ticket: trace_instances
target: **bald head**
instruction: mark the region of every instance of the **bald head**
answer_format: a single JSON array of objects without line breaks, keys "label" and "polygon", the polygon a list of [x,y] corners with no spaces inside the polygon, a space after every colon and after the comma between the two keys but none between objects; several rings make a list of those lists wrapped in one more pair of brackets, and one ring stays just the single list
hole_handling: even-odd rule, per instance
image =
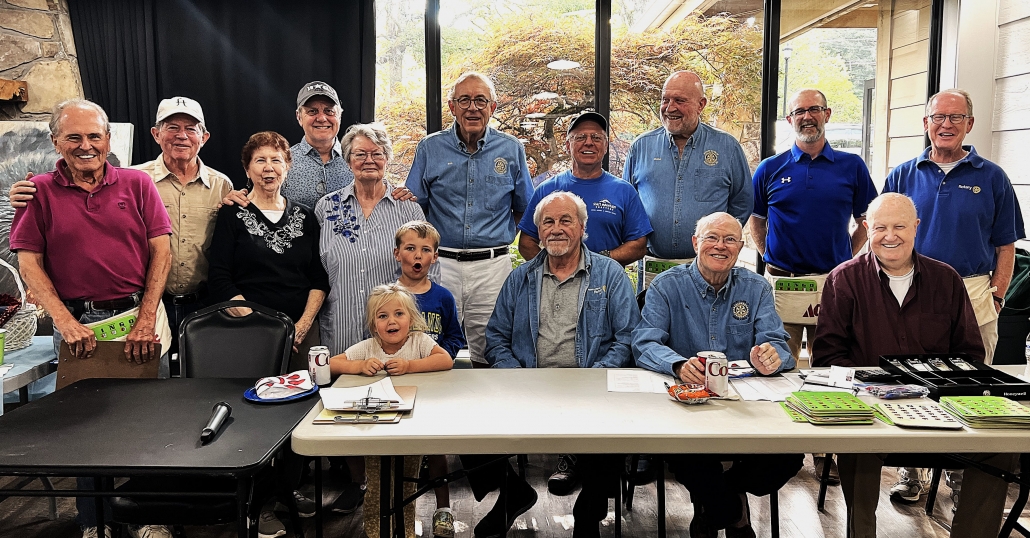
[{"label": "bald head", "polygon": [[696,73],[689,71],[676,71],[669,76],[663,85],[663,92],[670,88],[693,91],[699,96],[704,96],[703,84],[700,78]]},{"label": "bald head", "polygon": [[705,97],[702,83],[697,74],[687,71],[678,71],[671,74],[663,86],[660,110],[662,123],[665,128],[673,137],[685,144],[685,140],[696,130],[699,123],[700,115],[707,102]]},{"label": "bald head", "polygon": [[728,213],[724,212],[717,212],[705,216],[698,220],[695,227],[695,231],[694,235],[698,237],[702,237],[711,229],[717,227],[721,228],[725,226],[727,230],[734,229],[739,237],[742,233],[742,227],[739,221],[734,217]]},{"label": "bald head", "polygon": [[866,221],[872,224],[889,218],[894,219],[901,219],[913,222],[918,220],[916,208],[912,199],[905,195],[897,193],[884,193],[875,198],[869,205],[867,210]]},{"label": "bald head", "polygon": [[919,222],[915,205],[907,196],[896,193],[885,193],[876,198],[868,207],[865,223],[869,231],[869,246],[883,270],[894,276],[902,276],[912,269],[914,262],[914,251],[916,232]]}]

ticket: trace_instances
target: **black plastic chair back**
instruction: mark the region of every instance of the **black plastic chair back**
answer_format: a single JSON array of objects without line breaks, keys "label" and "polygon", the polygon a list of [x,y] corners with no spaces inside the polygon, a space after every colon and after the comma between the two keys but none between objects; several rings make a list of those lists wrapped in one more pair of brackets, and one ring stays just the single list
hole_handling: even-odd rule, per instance
[{"label": "black plastic chair back", "polygon": [[[251,378],[256,380],[262,377],[283,374],[289,363],[295,332],[294,324],[285,314],[249,301],[226,301],[199,310],[186,317],[180,326],[179,339],[179,354],[182,367],[182,376],[188,378]],[[232,307],[247,307],[252,309],[252,313],[243,317],[233,317],[225,310]]]}]

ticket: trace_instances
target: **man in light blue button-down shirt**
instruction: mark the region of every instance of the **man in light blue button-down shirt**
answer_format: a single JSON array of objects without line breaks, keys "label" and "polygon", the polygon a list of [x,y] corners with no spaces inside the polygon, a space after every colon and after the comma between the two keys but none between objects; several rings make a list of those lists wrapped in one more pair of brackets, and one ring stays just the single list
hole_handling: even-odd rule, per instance
[{"label": "man in light blue button-down shirt", "polygon": [[636,187],[654,231],[649,237],[644,284],[649,286],[652,276],[675,264],[662,262],[667,259],[677,263],[692,259],[696,254],[690,239],[696,224],[701,217],[717,212],[728,212],[743,224],[750,216],[753,205],[753,191],[750,168],[742,148],[732,135],[700,122],[700,115],[707,103],[700,78],[692,72],[681,71],[672,74],[663,86],[660,110],[662,127],[641,135],[633,143],[627,156],[622,178]]},{"label": "man in light blue button-down shirt", "polygon": [[439,255],[441,282],[454,296],[469,345],[471,358],[477,366],[485,366],[485,329],[501,286],[512,269],[507,247],[514,241],[517,223],[527,208],[532,189],[524,147],[516,138],[489,127],[489,121],[497,106],[496,93],[492,82],[484,75],[472,72],[460,76],[448,96],[448,105],[456,120],[449,129],[427,136],[418,145],[406,184],[424,210],[427,220],[437,228],[441,236]]},{"label": "man in light blue button-down shirt", "polygon": [[[796,365],[786,346],[787,334],[776,311],[770,284],[763,278],[747,269],[734,266],[742,246],[742,228],[736,216],[720,212],[699,219],[692,243],[698,254],[694,264],[684,264],[659,274],[648,289],[640,323],[634,333],[633,352],[638,366],[673,376],[685,383],[704,383],[704,367],[696,357],[699,351],[724,352],[729,360],[749,360],[759,375],[773,375]],[[754,536],[748,517],[746,492],[760,497],[776,491],[801,469],[803,454],[721,455],[698,455],[667,456],[671,472],[688,488],[695,506],[695,516],[690,524],[689,535],[716,535],[717,529],[726,528],[728,537]],[[722,461],[734,461],[730,470],[723,471]]]}]

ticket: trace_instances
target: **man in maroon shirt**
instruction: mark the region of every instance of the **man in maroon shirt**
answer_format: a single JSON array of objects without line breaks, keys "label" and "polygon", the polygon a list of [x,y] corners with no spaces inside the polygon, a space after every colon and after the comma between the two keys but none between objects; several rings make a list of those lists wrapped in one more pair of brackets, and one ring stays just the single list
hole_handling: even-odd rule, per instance
[{"label": "man in maroon shirt", "polygon": [[[916,253],[913,249],[919,221],[914,203],[905,195],[885,192],[869,205],[864,225],[868,227],[870,252],[840,265],[830,273],[823,287],[820,318],[813,351],[813,366],[875,366],[882,354],[965,353],[982,362],[985,354],[976,319],[962,280],[950,266]],[[855,538],[876,538],[875,512],[879,495],[881,466],[888,454],[840,454],[838,461],[842,489],[848,509],[849,535]],[[965,474],[962,498],[953,521],[952,536],[991,538],[999,533],[1007,486],[1004,481],[970,467]],[[1013,469],[1016,457],[1010,454],[973,454],[967,456],[1008,471]],[[933,465],[935,456],[926,455],[926,463]]]}]

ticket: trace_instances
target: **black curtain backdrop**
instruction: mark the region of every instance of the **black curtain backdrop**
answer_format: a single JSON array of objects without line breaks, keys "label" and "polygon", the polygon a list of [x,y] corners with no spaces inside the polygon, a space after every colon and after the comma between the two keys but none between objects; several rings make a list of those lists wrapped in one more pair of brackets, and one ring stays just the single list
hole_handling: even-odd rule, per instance
[{"label": "black curtain backdrop", "polygon": [[277,131],[294,144],[304,136],[295,118],[296,94],[304,83],[321,79],[337,89],[342,103],[341,131],[352,123],[373,121],[374,112],[375,32],[373,0],[69,0],[69,7],[85,95],[106,109],[112,122],[130,122],[136,125],[132,164],[154,159],[160,151],[150,134],[159,100],[180,95],[195,99],[202,104],[211,138],[199,154],[207,165],[227,174],[239,188],[245,184],[239,150],[251,134],[264,130]]}]

